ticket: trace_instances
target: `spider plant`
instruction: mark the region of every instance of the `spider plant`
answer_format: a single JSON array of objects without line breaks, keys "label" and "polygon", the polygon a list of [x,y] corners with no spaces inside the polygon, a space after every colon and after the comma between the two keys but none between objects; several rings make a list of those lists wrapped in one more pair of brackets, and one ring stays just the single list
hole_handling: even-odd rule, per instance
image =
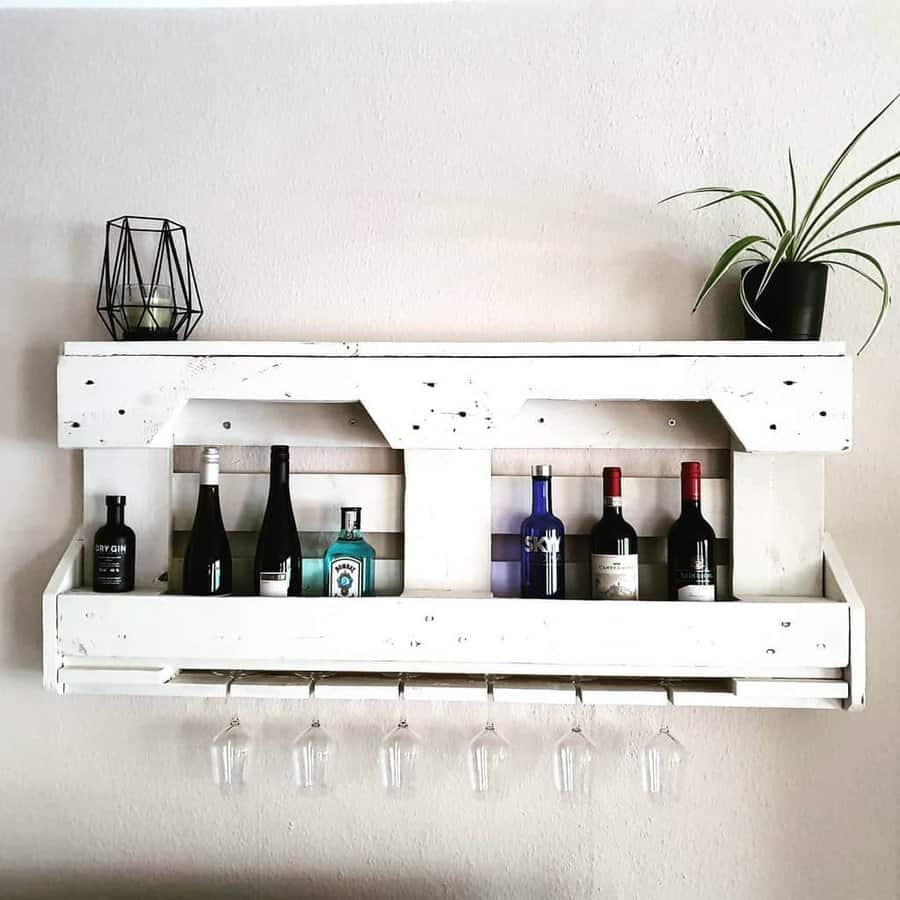
[{"label": "spider plant", "polygon": [[[751,203],[764,217],[766,226],[763,233],[742,235],[726,248],[711,270],[700,291],[693,308],[694,313],[712,289],[732,267],[744,264],[766,265],[755,299],[759,299],[782,262],[820,263],[849,270],[873,285],[881,291],[881,306],[871,331],[860,349],[860,354],[879,330],[891,301],[888,281],[881,263],[873,255],[847,244],[846,239],[870,231],[900,226],[900,220],[882,221],[832,233],[837,220],[864,198],[900,180],[900,174],[886,174],[882,171],[900,158],[900,151],[895,151],[848,183],[826,201],[825,194],[839,170],[862,137],[900,98],[899,93],[861,128],[837,158],[819,185],[802,215],[798,206],[797,183],[792,156],[788,150],[788,163],[791,191],[790,216],[786,216],[771,198],[760,191],[725,187],[703,187],[671,195],[660,202],[691,195],[719,195],[695,208],[705,209],[730,200],[741,200]],[[740,300],[747,315],[770,333],[773,329],[761,319],[749,301],[745,289],[746,270],[740,278]]]}]

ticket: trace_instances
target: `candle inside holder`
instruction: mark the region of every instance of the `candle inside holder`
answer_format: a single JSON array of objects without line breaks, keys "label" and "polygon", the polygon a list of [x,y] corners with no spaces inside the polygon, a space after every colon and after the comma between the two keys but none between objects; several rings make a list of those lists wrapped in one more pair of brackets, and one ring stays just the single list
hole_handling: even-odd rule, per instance
[{"label": "candle inside holder", "polygon": [[117,304],[123,311],[126,324],[124,339],[129,340],[157,340],[173,338],[175,313],[171,287],[167,285],[126,284],[121,289],[117,289]]}]

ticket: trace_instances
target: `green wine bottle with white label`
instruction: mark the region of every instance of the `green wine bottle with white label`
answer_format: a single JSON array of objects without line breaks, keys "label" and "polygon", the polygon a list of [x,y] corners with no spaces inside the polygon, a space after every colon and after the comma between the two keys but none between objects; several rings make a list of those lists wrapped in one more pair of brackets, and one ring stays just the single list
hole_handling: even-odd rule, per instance
[{"label": "green wine bottle with white label", "polygon": [[323,562],[324,578],[324,595],[331,597],[374,596],[375,551],[365,540],[361,531],[361,507],[341,507],[341,530],[337,540],[332,543],[326,552]]}]

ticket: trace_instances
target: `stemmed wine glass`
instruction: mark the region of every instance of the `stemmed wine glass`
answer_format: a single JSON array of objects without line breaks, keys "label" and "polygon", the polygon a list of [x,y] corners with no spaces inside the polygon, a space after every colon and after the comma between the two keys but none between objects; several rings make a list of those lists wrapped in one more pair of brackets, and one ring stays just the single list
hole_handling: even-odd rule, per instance
[{"label": "stemmed wine glass", "polygon": [[294,784],[308,795],[319,795],[327,792],[330,786],[331,767],[336,751],[336,743],[320,724],[318,712],[318,701],[315,695],[316,681],[312,676],[309,688],[309,700],[311,716],[311,725],[299,735],[292,744],[292,763]]},{"label": "stemmed wine glass", "polygon": [[[224,794],[236,793],[242,789],[246,782],[247,768],[252,746],[252,739],[240,723],[239,716],[233,714],[228,725],[213,738],[210,744],[213,781]],[[226,685],[226,703],[231,693],[231,686],[239,674],[234,674]]]},{"label": "stemmed wine glass", "polygon": [[395,728],[386,735],[380,744],[378,756],[382,785],[389,794],[400,797],[414,793],[416,781],[416,767],[424,747],[422,740],[408,725],[406,714],[406,703],[404,677],[401,675],[398,681],[399,721]]},{"label": "stemmed wine glass", "polygon": [[509,742],[504,739],[496,729],[493,717],[494,690],[492,681],[486,677],[486,698],[485,725],[482,731],[470,742],[467,753],[467,758],[471,789],[477,797],[499,799],[508,792],[508,761],[510,750]]},{"label": "stemmed wine glass", "polygon": [[643,790],[653,801],[660,801],[677,799],[686,755],[685,749],[671,734],[667,726],[663,725],[655,736],[644,746],[641,756],[641,762]]},{"label": "stemmed wine glass", "polygon": [[553,766],[554,782],[557,790],[562,798],[569,801],[586,800],[590,798],[593,784],[593,762],[595,758],[596,748],[583,732],[581,724],[581,712],[583,708],[583,699],[581,685],[576,680],[574,687],[576,704],[574,709],[571,728],[554,744],[553,757]]}]

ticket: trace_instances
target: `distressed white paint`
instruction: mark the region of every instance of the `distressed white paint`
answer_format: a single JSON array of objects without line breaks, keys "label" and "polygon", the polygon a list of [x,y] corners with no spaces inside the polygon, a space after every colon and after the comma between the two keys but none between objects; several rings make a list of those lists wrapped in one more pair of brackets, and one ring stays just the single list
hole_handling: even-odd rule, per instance
[{"label": "distressed white paint", "polygon": [[814,455],[783,455],[736,452],[732,454],[733,531],[731,544],[733,592],[738,597],[748,594],[764,594],[788,596],[823,596],[822,569],[824,523],[824,458]]},{"label": "distressed white paint", "polygon": [[491,454],[486,451],[411,450],[404,454],[405,491],[404,558],[405,591],[410,594],[434,591],[491,594]]},{"label": "distressed white paint", "polygon": [[159,583],[169,567],[171,533],[172,529],[171,492],[172,454],[170,448],[143,448],[138,449],[97,450],[85,449],[84,454],[83,481],[84,503],[84,534],[88,550],[85,555],[85,578],[89,584],[92,577],[92,552],[94,532],[106,521],[105,495],[126,495],[125,522],[141,539],[136,543],[135,582],[138,587]]},{"label": "distressed white paint", "polygon": [[[393,723],[390,704],[333,703],[324,725],[340,744],[335,791],[309,806],[289,788],[287,745],[306,724],[303,703],[235,702],[259,749],[247,793],[230,804],[208,787],[206,741],[228,721],[225,700],[79,697],[70,702],[42,693],[37,681],[39,630],[37,595],[81,518],[79,455],[55,449],[53,362],[59,341],[104,335],[93,309],[104,220],[121,212],[166,211],[187,222],[207,311],[197,338],[428,339],[706,338],[739,335],[731,281],[690,317],[692,297],[728,233],[757,227],[756,212],[725,204],[701,214],[657,198],[722,177],[787,197],[786,147],[790,144],[806,196],[845,142],[900,84],[900,25],[893,0],[764,2],[752,10],[730,0],[688,2],[465,5],[286,11],[19,13],[0,20],[2,185],[4,330],[3,469],[16,488],[5,491],[0,595],[3,710],[12,735],[0,747],[7,828],[0,843],[4,895],[25,899],[146,893],[168,900],[198,893],[276,899],[353,895],[361,900],[599,898],[606,900],[869,900],[898,897],[896,639],[900,629],[894,561],[900,557],[897,359],[900,349],[896,303],[880,336],[858,362],[853,453],[827,460],[827,518],[871,617],[868,710],[860,716],[716,709],[586,708],[586,732],[598,747],[601,792],[588,811],[559,805],[547,769],[549,746],[567,730],[567,708],[507,705],[497,726],[512,742],[510,799],[504,804],[476,804],[467,794],[461,751],[483,724],[483,704],[411,704],[411,724],[426,741],[426,780],[410,803],[387,804],[373,771],[377,741]],[[690,752],[685,801],[671,812],[646,805],[637,785],[636,750],[665,723]],[[860,346],[877,294],[837,270],[830,279],[824,334]],[[892,116],[873,129],[854,155],[863,168],[890,152],[897,122]],[[897,285],[896,234],[873,231],[864,241]],[[896,197],[888,190],[868,197],[859,221],[897,218]]]},{"label": "distressed white paint", "polygon": [[[403,510],[403,475],[329,474],[295,473],[290,476],[291,492],[296,522],[300,531],[336,533],[340,528],[340,506],[362,506],[363,530],[373,532],[400,532],[404,531]],[[220,479],[220,500],[226,531],[258,531],[265,508],[269,479],[267,474],[221,474]],[[198,478],[197,474],[179,473],[171,477],[173,528],[178,531],[190,531],[197,502]]]},{"label": "distressed white paint", "polygon": [[826,533],[824,542],[825,554],[824,576],[826,596],[847,603],[850,616],[850,659],[846,674],[850,689],[848,707],[859,710],[865,708],[866,698],[867,660],[866,649],[866,611],[843,560],[832,537]]},{"label": "distressed white paint", "polygon": [[[63,354],[59,362],[59,444],[65,447],[171,446],[178,417],[190,400],[241,400],[346,403],[360,402],[392,447],[414,449],[474,449],[527,445],[514,429],[515,418],[527,400],[646,401],[712,401],[745,450],[842,452],[850,449],[852,364],[848,357],[828,355],[752,355],[744,343],[715,357],[699,353],[695,342],[669,348],[670,356],[654,353],[651,341],[633,353],[611,352],[605,344],[597,344],[593,355],[547,355],[523,344],[504,350],[488,343],[474,356],[454,356],[452,345],[432,344],[428,356],[405,355],[402,344],[367,352],[334,351],[330,344],[315,353],[299,345],[292,355],[253,357],[241,343],[202,355],[110,355],[102,346],[86,355]],[[609,428],[601,421],[587,419],[575,442],[576,446],[607,446]],[[220,441],[222,431],[215,426],[208,440]]]},{"label": "distressed white paint", "polygon": [[587,675],[608,673],[673,675],[679,672],[729,671],[735,677],[787,667],[845,667],[849,661],[848,606],[826,601],[695,604],[563,601],[446,597],[417,598],[321,598],[191,597],[142,593],[114,596],[75,591],[59,597],[58,642],[64,660],[119,659],[132,665],[156,660],[182,668],[341,671],[409,671]]}]

